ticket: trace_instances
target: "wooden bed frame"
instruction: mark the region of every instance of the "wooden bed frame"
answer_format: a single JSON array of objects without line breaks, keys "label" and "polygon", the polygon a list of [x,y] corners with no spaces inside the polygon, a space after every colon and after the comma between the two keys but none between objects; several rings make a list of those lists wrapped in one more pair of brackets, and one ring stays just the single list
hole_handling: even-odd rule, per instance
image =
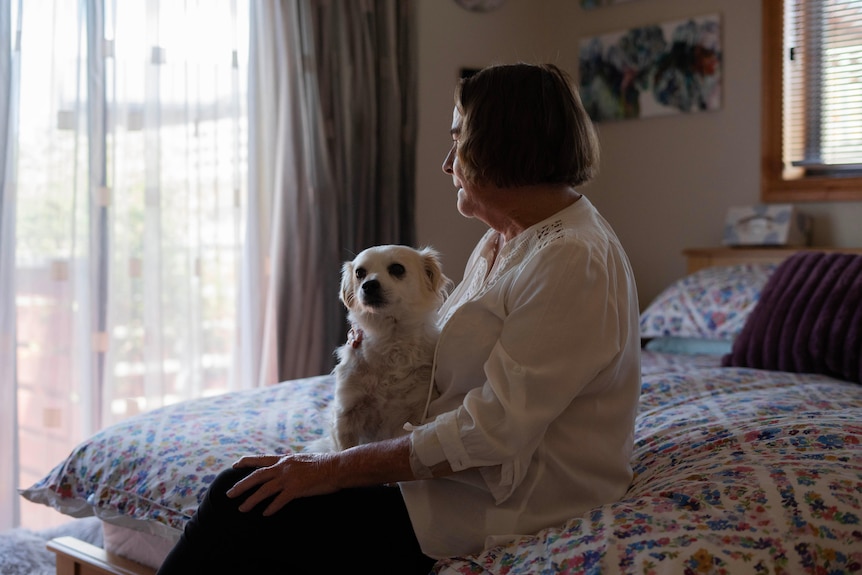
[{"label": "wooden bed frame", "polygon": [[98,547],[71,537],[59,537],[48,542],[47,548],[56,554],[56,575],[155,575],[156,570],[119,556],[105,551]]},{"label": "wooden bed frame", "polygon": [[[156,570],[119,556],[105,551],[100,548],[71,537],[60,537],[49,542],[46,547],[57,555],[57,575],[155,575]],[[779,263],[790,256],[800,251],[820,251],[862,254],[862,248],[837,248],[815,247],[796,248],[780,247],[714,247],[710,248],[690,248],[683,251],[687,264],[687,274],[709,267],[753,263]]]}]

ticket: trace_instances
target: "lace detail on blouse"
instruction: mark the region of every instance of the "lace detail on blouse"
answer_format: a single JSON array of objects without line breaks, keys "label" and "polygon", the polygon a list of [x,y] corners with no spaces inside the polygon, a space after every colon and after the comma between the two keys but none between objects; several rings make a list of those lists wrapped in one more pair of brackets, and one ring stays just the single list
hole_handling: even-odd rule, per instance
[{"label": "lace detail on blouse", "polygon": [[465,301],[473,298],[482,288],[482,280],[487,276],[488,270],[488,261],[484,258],[480,258],[477,263],[469,284],[464,296]]},{"label": "lace detail on blouse", "polygon": [[536,230],[536,237],[538,245],[536,247],[537,251],[545,247],[551,243],[563,237],[564,233],[563,223],[562,220],[556,220],[549,223]]},{"label": "lace detail on blouse", "polygon": [[466,288],[463,294],[458,295],[458,300],[450,302],[450,305],[438,322],[440,326],[444,325],[463,303],[479,297],[493,287],[499,279],[511,270],[524,264],[530,252],[535,253],[565,236],[565,228],[562,220],[558,219],[548,223],[530,233],[521,235],[505,245],[497,256],[495,264],[489,275],[487,254],[478,258],[468,277],[464,278]]},{"label": "lace detail on blouse", "polygon": [[[471,282],[471,296],[474,297],[482,294],[495,285],[500,278],[514,268],[523,265],[530,253],[535,253],[554,242],[563,238],[565,234],[565,228],[562,220],[556,220],[537,229],[531,234],[526,234],[506,245],[497,257],[496,264],[492,270],[490,275],[475,293]],[[485,271],[483,267],[483,273],[474,277],[474,281],[485,277]]]}]

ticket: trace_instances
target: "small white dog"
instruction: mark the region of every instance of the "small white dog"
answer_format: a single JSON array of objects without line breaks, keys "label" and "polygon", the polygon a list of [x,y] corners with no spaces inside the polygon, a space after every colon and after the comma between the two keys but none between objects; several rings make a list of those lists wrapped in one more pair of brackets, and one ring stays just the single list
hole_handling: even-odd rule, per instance
[{"label": "small white dog", "polygon": [[330,441],[326,438],[309,446],[309,450],[341,450],[361,444],[395,437],[404,433],[405,423],[418,424],[433,388],[431,382],[434,351],[439,334],[436,313],[447,296],[452,282],[443,274],[438,252],[428,247],[419,250],[402,245],[383,245],[367,249],[343,265],[340,298],[348,310],[348,320],[351,325],[351,339],[337,349],[338,363],[334,370],[336,385],[332,411],[332,429]]}]

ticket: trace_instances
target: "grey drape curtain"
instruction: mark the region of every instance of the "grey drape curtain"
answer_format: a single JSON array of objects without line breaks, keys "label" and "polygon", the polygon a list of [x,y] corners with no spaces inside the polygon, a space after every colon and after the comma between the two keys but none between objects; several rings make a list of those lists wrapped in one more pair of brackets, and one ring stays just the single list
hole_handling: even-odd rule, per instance
[{"label": "grey drape curtain", "polygon": [[272,1],[252,3],[250,94],[250,193],[241,318],[243,329],[243,376],[259,384],[328,372],[334,364],[333,350],[345,334],[345,312],[337,298],[341,263],[362,249],[379,243],[414,243],[414,215],[416,107],[415,0],[299,0],[291,2]]}]

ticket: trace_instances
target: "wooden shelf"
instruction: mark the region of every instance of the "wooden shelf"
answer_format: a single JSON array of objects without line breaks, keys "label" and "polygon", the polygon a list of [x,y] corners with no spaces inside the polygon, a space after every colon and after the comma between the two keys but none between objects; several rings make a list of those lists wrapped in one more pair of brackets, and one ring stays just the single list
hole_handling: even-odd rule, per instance
[{"label": "wooden shelf", "polygon": [[735,247],[723,246],[721,247],[691,248],[682,250],[687,262],[687,273],[691,273],[707,267],[757,263],[779,263],[790,256],[801,251],[818,251],[862,254],[862,248],[810,247],[764,247],[760,246],[752,247]]}]

